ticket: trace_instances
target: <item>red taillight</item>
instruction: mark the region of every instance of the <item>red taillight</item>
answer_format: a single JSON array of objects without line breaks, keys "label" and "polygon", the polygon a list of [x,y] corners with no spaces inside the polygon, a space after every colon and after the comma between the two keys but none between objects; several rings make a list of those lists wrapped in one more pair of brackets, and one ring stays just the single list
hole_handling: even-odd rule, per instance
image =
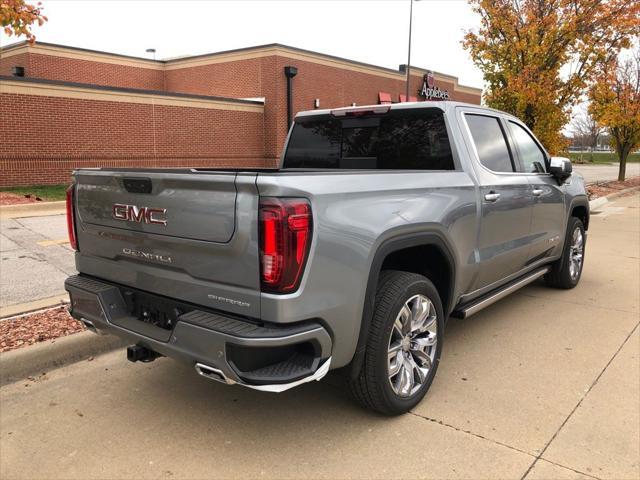
[{"label": "red taillight", "polygon": [[266,197],[260,199],[260,247],[262,290],[277,293],[288,293],[296,290],[299,284],[307,258],[312,235],[312,217],[310,204],[307,199]]},{"label": "red taillight", "polygon": [[74,186],[72,185],[66,190],[66,208],[67,226],[70,246],[75,250],[78,249],[76,233],[75,224],[74,196]]}]

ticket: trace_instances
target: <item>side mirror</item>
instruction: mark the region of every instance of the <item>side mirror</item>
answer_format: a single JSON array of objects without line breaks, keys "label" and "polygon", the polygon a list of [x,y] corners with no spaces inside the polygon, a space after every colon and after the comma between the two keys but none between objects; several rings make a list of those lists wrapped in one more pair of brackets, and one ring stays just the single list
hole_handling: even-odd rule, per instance
[{"label": "side mirror", "polygon": [[563,181],[572,175],[572,165],[570,159],[563,157],[551,157],[550,162],[550,173],[557,178],[562,181]]}]

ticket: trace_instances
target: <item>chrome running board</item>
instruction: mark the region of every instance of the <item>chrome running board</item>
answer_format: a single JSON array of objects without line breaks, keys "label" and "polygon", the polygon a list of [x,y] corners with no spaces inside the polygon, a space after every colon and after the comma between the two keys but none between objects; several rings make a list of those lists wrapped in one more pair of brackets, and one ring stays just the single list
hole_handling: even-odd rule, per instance
[{"label": "chrome running board", "polygon": [[550,269],[550,267],[546,266],[523,277],[497,291],[488,294],[461,308],[456,308],[451,315],[457,318],[468,318],[501,299],[525,286],[533,282],[547,273]]}]

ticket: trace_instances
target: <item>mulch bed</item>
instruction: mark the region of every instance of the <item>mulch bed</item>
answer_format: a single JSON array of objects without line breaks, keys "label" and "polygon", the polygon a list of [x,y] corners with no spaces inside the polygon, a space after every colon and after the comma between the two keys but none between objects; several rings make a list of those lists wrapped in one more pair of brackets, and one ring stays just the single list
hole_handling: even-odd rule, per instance
[{"label": "mulch bed", "polygon": [[85,330],[84,325],[70,316],[65,305],[42,311],[11,319],[0,320],[0,352],[4,352],[37,343],[58,338],[79,332]]},{"label": "mulch bed", "polygon": [[43,200],[42,199],[33,195],[25,195],[17,194],[9,192],[4,192],[0,191],[0,205],[9,205],[24,204],[35,203]]},{"label": "mulch bed", "polygon": [[625,180],[624,182],[615,181],[605,182],[599,182],[587,185],[587,190],[590,201],[591,200],[624,190],[630,188],[640,186],[640,177],[634,177]]}]

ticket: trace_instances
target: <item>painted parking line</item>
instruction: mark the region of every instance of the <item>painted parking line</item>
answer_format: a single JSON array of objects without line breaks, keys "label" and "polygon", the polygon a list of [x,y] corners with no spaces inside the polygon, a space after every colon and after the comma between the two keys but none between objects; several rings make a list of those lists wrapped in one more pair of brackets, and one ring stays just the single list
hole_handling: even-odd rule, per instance
[{"label": "painted parking line", "polygon": [[48,247],[47,246],[59,245],[67,243],[70,241],[66,238],[62,238],[64,239],[48,240],[44,240],[36,243],[40,246]]}]

